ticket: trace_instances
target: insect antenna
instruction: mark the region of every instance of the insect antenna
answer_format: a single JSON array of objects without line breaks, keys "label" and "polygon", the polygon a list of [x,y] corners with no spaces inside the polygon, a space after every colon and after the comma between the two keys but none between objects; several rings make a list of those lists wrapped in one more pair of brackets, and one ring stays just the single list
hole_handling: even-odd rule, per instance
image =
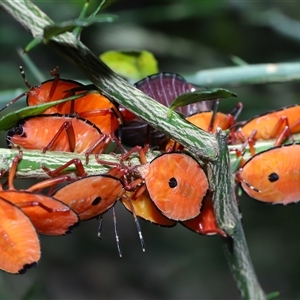
[{"label": "insect antenna", "polygon": [[119,237],[117,229],[117,223],[115,210],[114,206],[112,207],[113,219],[114,225],[115,237],[117,245],[118,252],[120,257],[122,257],[122,250],[121,250]]},{"label": "insect antenna", "polygon": [[102,234],[101,236],[103,221],[103,216],[102,214],[98,216],[99,223],[98,226],[97,234],[98,238],[102,240]]},{"label": "insect antenna", "polygon": [[131,199],[127,199],[129,200],[128,203],[129,203],[131,212],[132,212],[135,223],[138,233],[142,249],[143,252],[145,252],[145,244],[141,229],[140,224],[136,215],[134,207],[132,203]]},{"label": "insect antenna", "polygon": [[[0,112],[7,108],[7,107],[11,105],[23,97],[29,94],[27,93],[29,92],[25,92],[23,93],[14,99],[12,100],[3,107],[0,110]],[[22,66],[20,66],[20,70],[22,77],[24,81],[24,82],[29,89],[32,89],[32,87],[28,82],[27,77],[26,79],[25,73]]]},{"label": "insect antenna", "polygon": [[[113,220],[114,226],[115,238],[117,245],[118,252],[120,257],[122,257],[122,251],[120,245],[120,241],[117,228],[117,223],[115,209],[116,208],[112,207]],[[103,219],[103,215],[100,215],[98,216],[99,222],[97,233],[98,238],[102,240],[102,236],[101,231],[102,233]]]}]

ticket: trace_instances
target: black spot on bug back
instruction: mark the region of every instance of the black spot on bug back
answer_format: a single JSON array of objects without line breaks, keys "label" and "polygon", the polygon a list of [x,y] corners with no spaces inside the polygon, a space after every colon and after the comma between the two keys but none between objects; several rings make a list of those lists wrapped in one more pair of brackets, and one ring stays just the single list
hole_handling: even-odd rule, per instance
[{"label": "black spot on bug back", "polygon": [[171,179],[170,177],[169,184],[170,189],[171,188],[175,188],[177,185],[178,184],[176,178],[172,177]]},{"label": "black spot on bug back", "polygon": [[271,173],[268,177],[268,180],[271,182],[277,182],[275,181],[279,180],[279,175],[278,174],[274,172],[275,173]]},{"label": "black spot on bug back", "polygon": [[92,203],[93,206],[98,205],[101,201],[102,200],[101,197],[96,197]]}]

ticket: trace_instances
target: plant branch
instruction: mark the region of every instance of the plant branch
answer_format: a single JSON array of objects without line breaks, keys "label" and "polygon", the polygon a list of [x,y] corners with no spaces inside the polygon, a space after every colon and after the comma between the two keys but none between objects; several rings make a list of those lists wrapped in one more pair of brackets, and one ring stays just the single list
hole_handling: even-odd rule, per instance
[{"label": "plant branch", "polygon": [[[45,153],[35,150],[22,150],[23,155],[22,159],[18,165],[16,176],[18,178],[48,179],[49,177],[41,167],[46,167],[52,171],[64,165],[73,159],[78,159],[83,163],[85,171],[88,175],[106,174],[111,167],[102,165],[98,163],[94,155],[90,155],[88,164],[84,163],[86,158],[84,154],[80,154],[63,152],[48,151]],[[18,156],[19,150],[17,149],[0,149],[0,171],[7,171],[11,168],[12,161],[17,154]],[[98,159],[111,163],[119,163],[119,155],[101,154]],[[127,163],[134,166],[140,164],[139,156],[137,155],[131,155]],[[65,173],[75,176],[76,168],[74,164],[64,170]],[[160,153],[157,152],[148,151],[146,156],[148,162],[152,160]]]},{"label": "plant branch", "polygon": [[214,192],[213,200],[216,217],[218,224],[228,235],[228,237],[222,237],[225,255],[227,259],[237,286],[240,291],[243,298],[246,299],[251,299],[262,300],[266,298],[264,293],[259,283],[254,270],[250,256],[241,221],[241,217],[237,205],[237,200],[235,196],[234,179],[230,167],[229,153],[227,143],[227,137],[224,132],[218,129],[217,138],[220,148],[220,155],[217,161],[209,163],[208,176],[212,184],[212,188]]},{"label": "plant branch", "polygon": [[[48,177],[46,173],[41,168],[42,165],[52,170],[57,168],[73,159],[79,159],[83,162],[86,173],[90,175],[105,173],[110,169],[107,167],[103,166],[96,161],[94,155],[89,155],[89,164],[84,164],[86,155],[67,152],[48,151],[44,154],[39,150],[27,150],[23,149],[23,158],[18,167],[16,178],[30,178],[47,179]],[[0,170],[7,170],[11,167],[12,159],[18,154],[18,150],[14,149],[6,149],[0,148]],[[254,147],[257,154],[273,147],[274,145],[274,140],[267,141],[257,141]],[[234,165],[237,160],[235,149],[241,150],[242,144],[238,144],[236,145],[228,146],[230,161],[230,165]],[[118,155],[102,154],[98,156],[100,160],[109,162],[118,163],[120,159]],[[151,161],[161,153],[157,151],[148,151],[147,156],[147,161]],[[140,161],[137,155],[131,155],[129,161],[132,166],[139,165]],[[249,147],[247,147],[243,156],[245,160],[249,159],[251,156]],[[64,170],[68,173],[73,173],[76,169],[72,166]],[[293,136],[295,142],[300,142],[300,134],[298,134]]]},{"label": "plant branch", "polygon": [[255,84],[260,84],[291,81],[296,80],[300,80],[300,63],[293,62],[291,63],[277,63],[246,65],[212,69],[200,71],[192,75],[185,75],[185,79],[190,82],[197,85],[209,87],[222,86],[233,86]]}]

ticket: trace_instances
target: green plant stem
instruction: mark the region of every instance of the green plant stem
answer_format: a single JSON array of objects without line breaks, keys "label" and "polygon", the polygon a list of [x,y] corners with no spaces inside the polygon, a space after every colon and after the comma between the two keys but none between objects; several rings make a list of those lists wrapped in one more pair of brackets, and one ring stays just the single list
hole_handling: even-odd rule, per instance
[{"label": "green plant stem", "polygon": [[[88,164],[85,163],[86,159],[85,155],[83,155],[72,153],[48,151],[45,153],[35,150],[22,150],[23,156],[18,166],[16,177],[19,178],[47,179],[49,177],[42,167],[46,167],[52,171],[64,165],[73,159],[79,159],[82,163],[87,174],[90,175],[102,174],[106,173],[111,167],[102,165],[98,163],[94,155],[90,155]],[[13,158],[20,152],[16,149],[0,149],[0,170],[4,171],[8,171],[11,166]],[[118,164],[120,157],[117,155],[103,154],[99,155],[99,159],[106,162]],[[136,154],[130,156],[128,163],[131,165],[139,165],[140,161],[138,155]],[[75,176],[76,168],[74,164],[65,169],[64,172]],[[149,151],[146,157],[148,161],[152,160],[160,153]]]},{"label": "green plant stem", "polygon": [[[44,179],[48,178],[47,174],[40,167],[44,166],[52,170],[57,168],[66,163],[72,159],[79,159],[83,162],[87,175],[93,175],[102,173],[106,173],[109,169],[109,167],[105,167],[98,163],[93,155],[89,155],[89,163],[85,165],[85,155],[81,154],[49,151],[43,154],[40,150],[23,150],[23,158],[18,168],[18,171],[16,175],[17,178],[33,178]],[[18,154],[18,150],[0,148],[0,170],[8,170],[11,165],[13,158]],[[270,141],[256,142],[255,149],[256,153],[261,152],[273,147],[275,141],[271,140]],[[237,159],[235,149],[241,150],[242,144],[229,146],[230,165],[234,165]],[[119,161],[119,156],[102,154],[98,157],[103,161],[118,163]],[[130,158],[130,162],[133,166],[141,164],[137,155],[132,155]],[[147,158],[149,162],[161,153],[149,151]],[[246,153],[242,156],[247,160],[251,155],[248,147],[246,148]],[[71,166],[64,171],[73,173],[75,171],[75,167]],[[295,135],[294,137],[296,142],[300,140],[300,135]]]},{"label": "green plant stem", "polygon": [[261,83],[260,84],[300,80],[300,63],[293,62],[291,63],[276,63],[249,65],[245,65],[222,68],[218,68],[200,71],[192,75],[185,75],[186,80],[194,84],[201,86],[211,87],[222,86],[233,86],[255,84]]},{"label": "green plant stem", "polygon": [[234,181],[234,177],[229,167],[230,163],[229,154],[226,135],[220,129],[217,133],[217,138],[220,148],[220,156],[217,161],[209,163],[208,175],[214,191],[213,200],[216,217],[218,224],[228,235],[227,237],[222,237],[225,255],[227,259],[236,283],[244,299],[254,299],[258,300],[263,299],[267,299],[258,281],[252,264],[241,222],[241,217],[237,205],[237,200],[235,196]]}]

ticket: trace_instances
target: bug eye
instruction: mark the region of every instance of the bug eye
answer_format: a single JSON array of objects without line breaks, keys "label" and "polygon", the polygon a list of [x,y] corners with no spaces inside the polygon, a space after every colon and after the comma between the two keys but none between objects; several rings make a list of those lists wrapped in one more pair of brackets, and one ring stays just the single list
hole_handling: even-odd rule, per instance
[{"label": "bug eye", "polygon": [[279,179],[279,175],[276,173],[271,173],[268,177],[268,178],[270,182],[274,182],[278,180]]},{"label": "bug eye", "polygon": [[26,134],[25,130],[24,132],[23,122],[21,125],[21,123],[19,124],[15,127],[9,130],[7,135],[10,137],[15,136],[13,135],[18,135],[25,138],[27,137]]},{"label": "bug eye", "polygon": [[177,185],[177,180],[173,177],[169,180],[169,184],[170,188],[175,188]]}]

